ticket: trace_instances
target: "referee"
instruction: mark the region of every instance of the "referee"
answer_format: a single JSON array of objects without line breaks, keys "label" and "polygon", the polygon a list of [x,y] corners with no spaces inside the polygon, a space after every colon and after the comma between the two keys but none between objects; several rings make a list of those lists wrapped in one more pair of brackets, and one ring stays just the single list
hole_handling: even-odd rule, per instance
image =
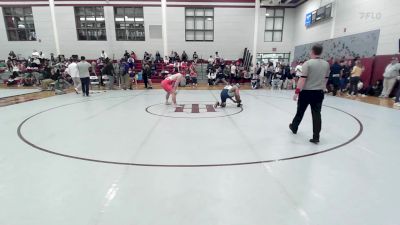
[{"label": "referee", "polygon": [[317,44],[313,46],[310,55],[311,59],[305,62],[302,67],[302,73],[303,73],[298,82],[293,99],[297,102],[297,111],[295,116],[292,122],[289,126],[290,129],[295,135],[301,122],[308,105],[312,106],[311,107],[313,126],[313,138],[309,141],[316,144],[320,142],[319,141],[321,128],[321,110],[324,97],[324,91],[326,88],[326,83],[330,73],[330,67],[328,62],[320,58],[323,49],[322,45]]}]

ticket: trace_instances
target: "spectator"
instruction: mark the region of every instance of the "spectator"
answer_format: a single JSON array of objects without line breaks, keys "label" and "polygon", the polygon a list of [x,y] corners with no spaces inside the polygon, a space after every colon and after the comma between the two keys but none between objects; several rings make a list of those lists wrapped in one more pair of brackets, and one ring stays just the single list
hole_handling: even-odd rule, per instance
[{"label": "spectator", "polygon": [[137,56],[136,56],[135,52],[131,51],[131,58],[136,61],[137,60]]},{"label": "spectator", "polygon": [[208,58],[208,63],[209,65],[213,65],[214,63],[214,59],[210,54],[209,60]]},{"label": "spectator", "polygon": [[352,69],[351,65],[352,63],[350,59],[348,62],[346,62],[344,61],[343,63],[341,75],[340,84],[340,89],[342,93],[347,89],[347,84],[348,86],[350,75],[351,77],[351,69]]},{"label": "spectator", "polygon": [[360,59],[355,62],[355,65],[351,73],[350,83],[349,94],[347,95],[351,96],[353,95],[357,96],[358,94],[358,83],[360,82],[360,78],[362,73],[364,69],[362,66]]},{"label": "spectator", "polygon": [[278,62],[277,65],[275,69],[275,72],[272,79],[272,89],[276,89],[281,90],[283,82],[284,77],[283,74],[282,68],[280,64]]},{"label": "spectator", "polygon": [[257,73],[253,73],[251,81],[251,85],[252,89],[257,89],[260,87],[259,80],[260,82],[259,78],[259,75]]},{"label": "spectator", "polygon": [[269,85],[271,84],[274,72],[275,71],[274,66],[272,62],[268,62],[267,71],[267,75],[266,73],[267,79],[267,84]]},{"label": "spectator", "polygon": [[219,61],[219,66],[224,72],[225,68],[225,60],[221,57]]},{"label": "spectator", "polygon": [[361,93],[365,95],[378,97],[382,91],[383,87],[382,80],[378,80],[377,82],[376,80],[376,83],[366,89],[362,90]]},{"label": "spectator", "polygon": [[125,55],[123,55],[125,60],[127,61],[130,57],[130,55],[126,49],[124,54]]},{"label": "spectator", "polygon": [[168,56],[165,56],[164,59],[164,65],[168,65],[170,61],[169,62]]},{"label": "spectator", "polygon": [[333,85],[330,87],[332,90],[333,96],[336,96],[340,86],[340,78],[342,70],[342,67],[340,63],[339,65],[339,61],[340,60],[336,59],[330,69],[330,85]]},{"label": "spectator", "polygon": [[383,84],[383,90],[380,96],[385,98],[389,97],[396,82],[396,78],[400,75],[399,72],[400,68],[400,64],[398,58],[394,57],[393,56],[391,63],[387,65],[387,66],[383,75],[384,79]]},{"label": "spectator", "polygon": [[216,77],[215,71],[214,68],[208,68],[208,75],[207,73],[208,81],[208,85],[214,85]]},{"label": "spectator", "polygon": [[17,79],[19,76],[18,72],[14,71],[9,77],[10,78],[6,81],[6,85],[9,86],[17,85],[18,83],[18,79]]},{"label": "spectator", "polygon": [[132,84],[134,81],[135,85],[136,90],[138,87],[138,82],[137,84],[138,78],[138,74],[136,74],[134,70],[131,68],[129,68],[128,71],[129,76],[131,80],[129,85],[129,89],[133,90],[132,89]]},{"label": "spectator", "polygon": [[216,85],[221,81],[226,85],[230,84],[226,81],[224,71],[220,68],[218,68],[216,76],[216,81],[215,79],[214,85]]},{"label": "spectator", "polygon": [[41,64],[41,63],[38,57],[32,57],[31,59],[30,57],[30,62],[31,62],[30,66],[35,68],[40,66]]},{"label": "spectator", "polygon": [[180,63],[180,69],[181,73],[185,76],[187,73],[188,67],[188,63],[187,65],[186,61],[184,61]]},{"label": "spectator", "polygon": [[65,90],[69,88],[70,84],[63,78],[65,77],[60,76],[55,82],[54,87],[55,85],[55,94],[57,95],[66,94],[66,91]]},{"label": "spectator", "polygon": [[114,79],[115,71],[112,62],[107,58],[105,61],[105,65],[103,69],[102,70],[102,74],[107,76],[108,80],[109,80],[108,87],[109,90],[113,90],[114,83]]},{"label": "spectator", "polygon": [[36,82],[36,78],[31,74],[33,73],[27,73],[22,79],[22,86],[26,87],[29,86],[33,86]]},{"label": "spectator", "polygon": [[40,50],[38,58],[41,59],[45,59],[45,54],[41,51]]},{"label": "spectator", "polygon": [[146,63],[143,69],[142,74],[142,75],[146,90],[147,89],[152,89],[151,72],[150,66],[147,64]]},{"label": "spectator", "polygon": [[16,60],[17,58],[16,54],[12,51],[10,51],[9,56],[10,59],[12,60]]},{"label": "spectator", "polygon": [[188,56],[186,52],[184,50],[181,57],[181,58],[183,62],[186,62],[188,60]]},{"label": "spectator", "polygon": [[197,87],[198,83],[197,82],[197,72],[193,63],[192,63],[189,70],[190,70],[190,76],[192,84],[192,87]]},{"label": "spectator", "polygon": [[76,61],[76,59],[72,59],[72,61],[68,66],[66,70],[66,72],[70,75],[74,85],[75,92],[78,94],[79,94],[79,90],[81,89],[81,84],[80,80],[78,67]]},{"label": "spectator", "polygon": [[232,63],[230,67],[230,81],[231,85],[233,83],[237,83],[239,82],[237,78],[237,68],[235,64],[236,63]]},{"label": "spectator", "polygon": [[89,71],[91,67],[91,64],[86,61],[84,56],[81,56],[81,60],[77,65],[79,71],[79,75],[82,85],[82,93],[84,97],[86,95],[88,98],[89,96],[89,89],[90,79],[90,75]]},{"label": "spectator", "polygon": [[198,56],[196,52],[194,52],[193,55],[193,62],[197,64],[198,58]]},{"label": "spectator", "polygon": [[175,61],[175,54],[172,50],[171,53],[169,57],[170,63],[174,63]]},{"label": "spectator", "polygon": [[51,53],[50,56],[50,62],[52,66],[55,65],[56,65],[56,58],[54,57],[54,53]]},{"label": "spectator", "polygon": [[120,75],[121,83],[121,87],[123,90],[127,90],[129,86],[130,90],[131,88],[131,84],[130,86],[131,80],[129,74],[129,69],[130,67],[128,62],[123,58],[120,61],[120,65],[121,77]]},{"label": "spectator", "polygon": [[155,61],[155,57],[151,54],[149,54],[149,60],[148,60],[153,67]]},{"label": "spectator", "polygon": [[102,60],[106,60],[108,58],[107,54],[103,49],[100,56],[100,57]]},{"label": "spectator", "polygon": [[135,61],[131,56],[130,59],[129,57],[127,61],[129,68],[134,68],[135,66]]},{"label": "spectator", "polygon": [[[400,88],[399,86],[397,93],[396,94],[394,106],[396,107],[400,107]],[[398,80],[400,80],[400,77],[397,77]]]},{"label": "spectator", "polygon": [[59,70],[55,71],[54,67],[52,70],[51,68],[50,74],[44,73],[44,78],[41,82],[41,89],[44,90],[51,90],[50,85],[55,82],[59,78],[60,74]]},{"label": "spectator", "polygon": [[174,52],[175,57],[175,61],[180,62],[181,61],[180,57],[177,52]]},{"label": "spectator", "polygon": [[32,54],[32,58],[38,58],[40,54],[39,53],[37,50],[33,50]]},{"label": "spectator", "polygon": [[158,50],[156,53],[156,57],[155,61],[158,63],[161,63],[163,61],[161,56]]},{"label": "spectator", "polygon": [[150,55],[146,50],[144,53],[144,57],[143,58],[144,62],[146,62],[146,63],[150,61]]},{"label": "spectator", "polygon": [[289,64],[284,64],[283,67],[283,78],[282,80],[283,84],[283,88],[286,89],[292,89],[293,87],[293,76],[291,72],[291,70]]},{"label": "spectator", "polygon": [[215,52],[215,58],[214,56],[215,60],[215,64],[218,64],[219,62],[220,57],[218,52]]}]

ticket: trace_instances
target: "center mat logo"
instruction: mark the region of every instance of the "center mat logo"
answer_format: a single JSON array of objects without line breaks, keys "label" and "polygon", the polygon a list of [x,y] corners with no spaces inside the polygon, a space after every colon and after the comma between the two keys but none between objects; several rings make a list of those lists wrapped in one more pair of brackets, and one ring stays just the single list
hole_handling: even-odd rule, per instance
[{"label": "center mat logo", "polygon": [[174,112],[179,113],[185,112],[190,113],[197,113],[212,112],[216,112],[214,106],[210,104],[180,104],[180,105],[176,107]]}]

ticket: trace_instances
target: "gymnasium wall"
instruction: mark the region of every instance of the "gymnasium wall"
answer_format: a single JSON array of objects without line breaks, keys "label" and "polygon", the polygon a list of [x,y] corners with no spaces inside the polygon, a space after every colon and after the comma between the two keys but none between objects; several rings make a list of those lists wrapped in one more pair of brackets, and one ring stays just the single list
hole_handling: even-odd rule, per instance
[{"label": "gymnasium wall", "polygon": [[[265,17],[266,12],[266,8],[261,8],[259,13],[258,38],[257,47],[258,53],[273,53],[274,47],[276,53],[290,53],[292,50],[294,42],[295,17],[295,13],[296,9],[294,8],[285,8],[284,26],[283,37],[282,42],[264,42]],[[293,54],[291,54],[291,58],[293,58]]]},{"label": "gymnasium wall", "polygon": [[313,45],[317,43],[321,43],[324,49],[322,54],[322,58],[329,59],[338,59],[343,57],[348,58],[360,57],[362,58],[373,57],[377,52],[377,47],[379,38],[380,30],[373,30],[375,31],[370,31],[336,38],[302,45],[295,46],[294,59],[296,61],[306,60],[309,58],[309,54]]},{"label": "gymnasium wall", "polygon": [[[378,42],[377,55],[396,54],[399,50],[398,41],[400,37],[400,29],[398,29],[398,24],[400,20],[400,13],[398,12],[400,8],[400,1],[396,0],[324,0],[310,0],[296,8],[295,21],[295,41],[294,46],[345,36],[380,29],[380,36]],[[304,25],[306,14],[330,2],[334,3],[334,16],[331,20],[325,21],[308,28]]]},{"label": "gymnasium wall", "polygon": [[218,7],[214,8],[214,42],[185,42],[185,7],[167,7],[168,48],[180,53],[184,50],[191,56],[195,50],[198,53],[200,58],[208,59],[210,55],[215,55],[215,51],[218,51],[221,56],[227,59],[236,59],[242,57],[244,48],[247,47],[252,48],[254,29],[254,8],[226,8]]},{"label": "gymnasium wall", "polygon": [[50,12],[49,6],[38,6],[32,7],[32,11],[34,18],[34,23],[37,35],[37,39],[41,41],[8,41],[5,25],[3,13],[3,9],[0,9],[0,59],[5,59],[8,57],[8,53],[12,50],[17,53],[21,53],[21,56],[25,57],[31,54],[34,49],[41,50],[49,56],[50,53],[56,51],[54,41],[53,31]]},{"label": "gymnasium wall", "polygon": [[104,6],[107,41],[78,41],[75,24],[74,11],[74,6],[59,6],[55,7],[56,21],[59,34],[60,46],[60,51],[67,56],[74,54],[84,55],[88,58],[93,59],[100,57],[101,50],[105,50],[109,57],[113,59],[113,53],[115,59],[121,58],[125,50],[134,50],[141,57],[145,51],[149,51],[154,54],[158,50],[162,51],[162,39],[150,39],[149,30],[149,25],[161,25],[161,7],[143,7],[145,24],[145,34],[146,36],[145,41],[116,41],[115,25],[114,20],[114,12],[112,6]]},{"label": "gymnasium wall", "polygon": [[[124,50],[133,50],[141,57],[146,50],[155,53],[158,49],[163,55],[163,46],[162,39],[151,39],[149,33],[149,25],[162,25],[160,0],[129,1],[125,0],[111,0],[107,1],[99,0],[82,1],[72,0],[56,0],[55,15],[61,53],[67,56],[74,54],[84,55],[88,58],[97,58],[103,48],[110,57],[120,58]],[[168,51],[174,50],[180,53],[184,50],[190,55],[196,50],[200,57],[207,58],[214,53],[219,50],[221,56],[227,59],[236,59],[242,56],[244,48],[252,49],[253,45],[255,6],[254,0],[225,0],[217,1],[199,0],[195,1],[173,0],[168,0],[167,15],[168,43]],[[34,1],[16,0],[19,4],[32,6],[37,36],[42,41],[8,41],[6,32],[0,32],[0,59],[6,58],[10,50],[14,50],[18,54],[25,57],[31,54],[33,49],[42,50],[47,55],[56,52],[49,5],[47,1]],[[87,5],[93,6],[98,5],[104,6],[107,41],[78,41],[75,24],[74,6]],[[146,41],[116,41],[113,6],[143,6]],[[185,42],[185,7],[214,7],[214,42]],[[285,11],[283,42],[264,42],[265,14],[265,8],[259,8],[259,23],[257,47],[259,53],[271,53],[275,48],[277,53],[287,53],[292,50],[294,35],[293,37],[295,9],[289,8]],[[0,31],[5,31],[4,18],[0,9]],[[13,3],[0,3],[0,5],[16,5]]]}]

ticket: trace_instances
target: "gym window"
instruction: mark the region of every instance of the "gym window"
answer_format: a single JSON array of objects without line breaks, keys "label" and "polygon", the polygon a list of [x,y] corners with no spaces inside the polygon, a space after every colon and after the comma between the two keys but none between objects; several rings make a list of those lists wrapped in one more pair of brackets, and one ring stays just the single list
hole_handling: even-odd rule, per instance
[{"label": "gym window", "polygon": [[264,40],[266,42],[282,42],[283,33],[285,9],[281,8],[267,8],[266,11],[265,29]]},{"label": "gym window", "polygon": [[36,35],[33,17],[32,11],[32,7],[3,7],[3,12],[6,30],[9,41],[36,41]]},{"label": "gym window", "polygon": [[145,41],[145,36],[144,19],[143,8],[139,7],[114,7],[114,12],[116,32],[116,37],[118,41]]},{"label": "gym window", "polygon": [[214,41],[214,8],[185,8],[185,41]]},{"label": "gym window", "polygon": [[75,7],[75,11],[76,25],[78,40],[98,40],[103,41],[107,40],[106,36],[106,32],[104,12],[104,8],[102,6],[90,7]]}]

